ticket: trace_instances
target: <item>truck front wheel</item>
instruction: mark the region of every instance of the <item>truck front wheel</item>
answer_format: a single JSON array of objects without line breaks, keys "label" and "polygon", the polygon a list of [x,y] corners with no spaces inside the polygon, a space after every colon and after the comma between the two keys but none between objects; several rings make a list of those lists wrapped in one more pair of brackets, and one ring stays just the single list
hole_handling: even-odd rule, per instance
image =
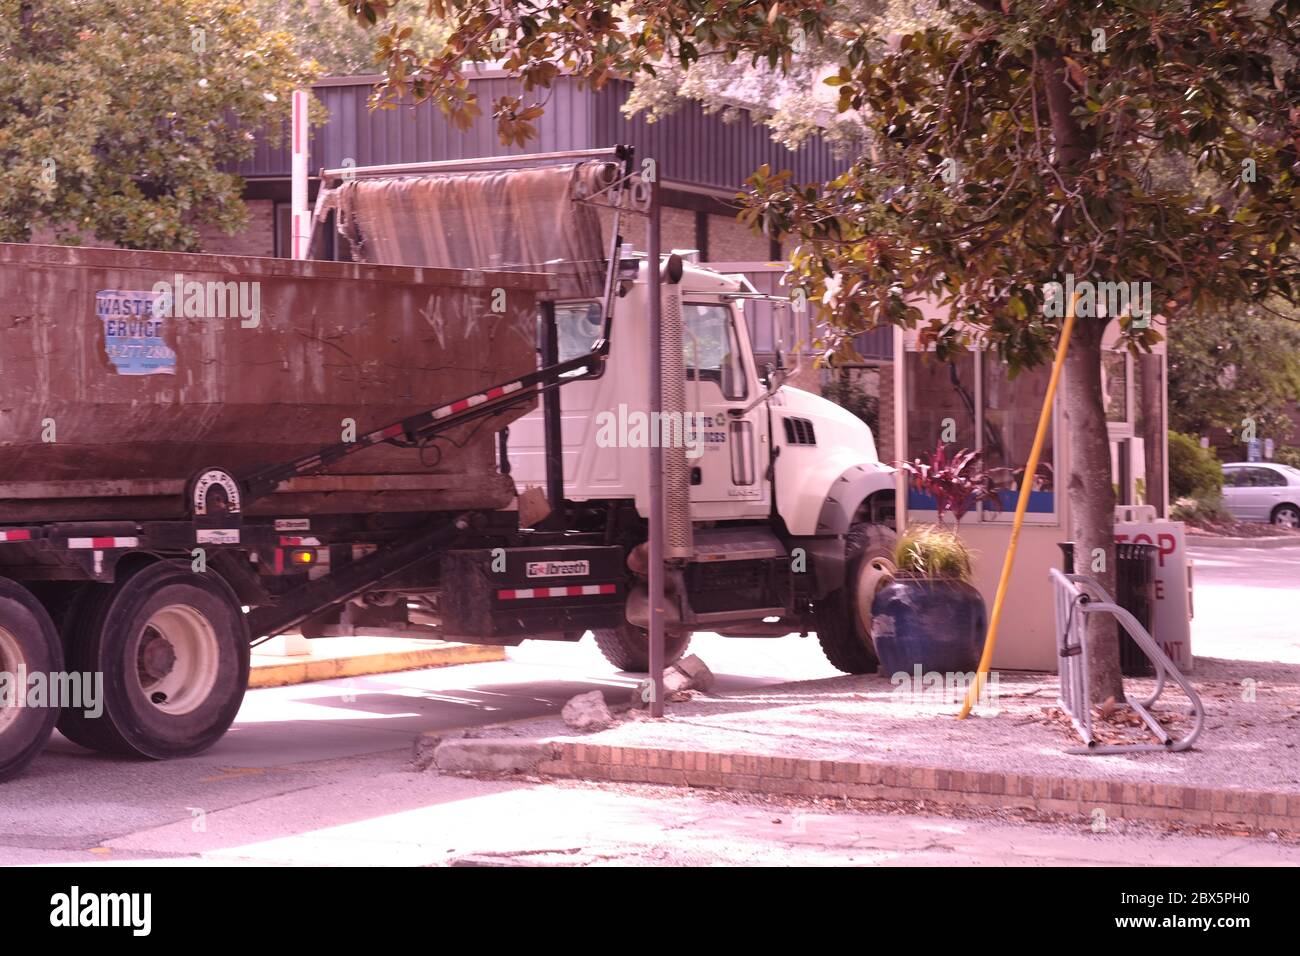
[{"label": "truck front wheel", "polygon": [[874,595],[875,585],[880,576],[880,561],[892,566],[895,538],[893,532],[881,526],[868,524],[853,524],[845,540],[845,585],[815,602],[814,609],[818,640],[828,661],[839,670],[853,674],[872,673],[878,668],[878,662],[870,632],[871,618],[869,602]]},{"label": "truck front wheel", "polygon": [[[64,669],[63,656],[56,629],[49,615],[39,601],[23,587],[0,577],[0,680],[5,681],[0,691],[0,782],[20,774],[43,749],[53,730],[58,714],[55,700],[32,701],[28,697],[29,679],[40,673],[52,678]],[[53,680],[47,680],[47,686],[58,686]]]},{"label": "truck front wheel", "polygon": [[248,682],[250,653],[246,620],[231,589],[214,573],[193,573],[186,566],[160,561],[109,587],[96,588],[69,621],[68,652],[76,670],[103,673],[103,707],[100,716],[88,716],[81,710],[66,710],[58,725],[72,741],[94,749],[156,759],[190,756],[211,747],[228,729],[240,706]]},{"label": "truck front wheel", "polygon": [[[644,673],[649,671],[649,636],[646,630],[625,622],[615,629],[592,630],[595,641],[602,654],[610,664],[622,671]],[[691,632],[674,633],[666,630],[664,635],[665,651],[665,666],[675,663],[684,653],[690,643]]]}]

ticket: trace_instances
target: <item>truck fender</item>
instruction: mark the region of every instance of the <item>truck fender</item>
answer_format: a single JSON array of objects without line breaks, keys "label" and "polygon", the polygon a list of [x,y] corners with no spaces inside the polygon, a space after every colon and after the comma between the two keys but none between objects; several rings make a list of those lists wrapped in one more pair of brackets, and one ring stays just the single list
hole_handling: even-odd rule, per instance
[{"label": "truck fender", "polygon": [[821,597],[842,587],[845,579],[845,560],[844,539],[864,503],[873,495],[894,490],[894,470],[883,465],[858,464],[846,468],[831,485],[822,503],[817,522],[816,536],[798,539],[796,546],[805,548],[810,556],[815,585],[813,597]]},{"label": "truck fender", "polygon": [[829,534],[842,535],[847,533],[859,511],[860,506],[874,494],[884,491],[889,492],[894,490],[894,470],[886,467],[860,464],[846,468],[827,490],[818,518],[816,532],[819,536]]}]

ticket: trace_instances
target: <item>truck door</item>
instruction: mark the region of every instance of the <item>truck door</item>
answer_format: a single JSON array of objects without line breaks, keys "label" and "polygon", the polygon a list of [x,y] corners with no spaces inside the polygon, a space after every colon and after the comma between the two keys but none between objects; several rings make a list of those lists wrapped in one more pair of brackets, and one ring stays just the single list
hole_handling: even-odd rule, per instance
[{"label": "truck door", "polygon": [[694,520],[766,518],[770,509],[770,486],[766,476],[770,445],[766,405],[761,403],[740,415],[761,393],[741,304],[683,291],[683,346],[685,355],[687,408],[695,416],[687,447],[692,486],[691,495]]}]

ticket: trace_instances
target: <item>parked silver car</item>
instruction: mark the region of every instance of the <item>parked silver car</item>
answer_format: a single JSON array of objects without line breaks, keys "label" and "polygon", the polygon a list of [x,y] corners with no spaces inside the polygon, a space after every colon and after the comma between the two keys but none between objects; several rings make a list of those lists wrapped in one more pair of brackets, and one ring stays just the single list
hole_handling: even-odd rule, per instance
[{"label": "parked silver car", "polygon": [[1236,462],[1223,465],[1224,478],[1223,497],[1225,507],[1236,518],[1246,521],[1270,522],[1276,525],[1289,528],[1300,528],[1300,470],[1290,466],[1268,462]]}]

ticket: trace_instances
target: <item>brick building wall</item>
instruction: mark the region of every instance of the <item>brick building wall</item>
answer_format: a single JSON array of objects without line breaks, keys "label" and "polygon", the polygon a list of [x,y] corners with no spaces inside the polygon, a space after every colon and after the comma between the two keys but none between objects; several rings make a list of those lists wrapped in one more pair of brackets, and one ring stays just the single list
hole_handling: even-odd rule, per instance
[{"label": "brick building wall", "polygon": [[[824,374],[823,370],[814,367],[811,358],[805,357],[797,373],[787,379],[786,384],[818,395],[821,395],[821,385]],[[793,365],[793,357],[787,359],[788,364]]]},{"label": "brick building wall", "polygon": [[[59,244],[53,229],[47,228],[39,228],[33,230],[30,243],[38,245],[55,245]],[[114,243],[103,241],[93,237],[89,237],[82,240],[78,245],[89,248],[106,248],[115,247]]]},{"label": "brick building wall", "polygon": [[675,249],[697,249],[696,218],[694,211],[664,205],[661,209],[661,246],[664,251]]},{"label": "brick building wall", "polygon": [[[736,221],[733,216],[708,213],[702,215],[705,233],[702,243],[698,228],[700,215],[694,210],[665,204],[661,209],[661,247],[666,252],[672,249],[702,249],[704,259],[708,261],[731,262],[748,261],[763,262],[770,260],[770,245],[768,239]],[[644,250],[646,221],[644,216],[624,214],[620,226],[625,239],[637,250]],[[607,238],[612,224],[613,212],[600,206],[598,212]]]},{"label": "brick building wall", "polygon": [[[274,202],[270,200],[245,200],[248,216],[246,227],[233,235],[229,235],[209,225],[199,228],[202,245],[200,251],[206,253],[248,256],[273,257],[275,253],[274,214]],[[34,231],[31,242],[35,244],[56,244],[53,230],[46,228]],[[116,244],[91,237],[82,241],[80,246],[100,248],[110,247]]]},{"label": "brick building wall", "polygon": [[[696,249],[695,215],[692,211],[664,205],[661,209],[660,228],[661,251],[666,254],[673,249]],[[646,240],[647,216],[624,213],[620,221],[620,230],[626,243],[630,244],[634,250],[645,251]],[[609,239],[613,220],[613,211],[600,205],[597,209],[606,243]]]},{"label": "brick building wall", "polygon": [[270,200],[246,200],[247,222],[245,228],[232,235],[210,226],[205,226],[200,230],[203,253],[264,257],[273,257],[275,253],[275,241],[274,202]]},{"label": "brick building wall", "polygon": [[736,221],[735,217],[709,214],[707,218],[708,241],[707,258],[712,261],[729,262],[769,261],[770,245],[767,237]]},{"label": "brick building wall", "polygon": [[833,374],[842,375],[855,387],[876,399],[878,423],[873,432],[878,458],[883,462],[891,463],[899,457],[894,447],[894,412],[895,406],[893,365],[889,361],[876,364],[844,367]]},{"label": "brick building wall", "polygon": [[879,367],[879,376],[877,381],[879,405],[879,426],[876,440],[878,457],[881,461],[892,464],[900,455],[895,447],[895,430],[894,426],[895,404],[895,380],[893,363],[882,363]]}]

